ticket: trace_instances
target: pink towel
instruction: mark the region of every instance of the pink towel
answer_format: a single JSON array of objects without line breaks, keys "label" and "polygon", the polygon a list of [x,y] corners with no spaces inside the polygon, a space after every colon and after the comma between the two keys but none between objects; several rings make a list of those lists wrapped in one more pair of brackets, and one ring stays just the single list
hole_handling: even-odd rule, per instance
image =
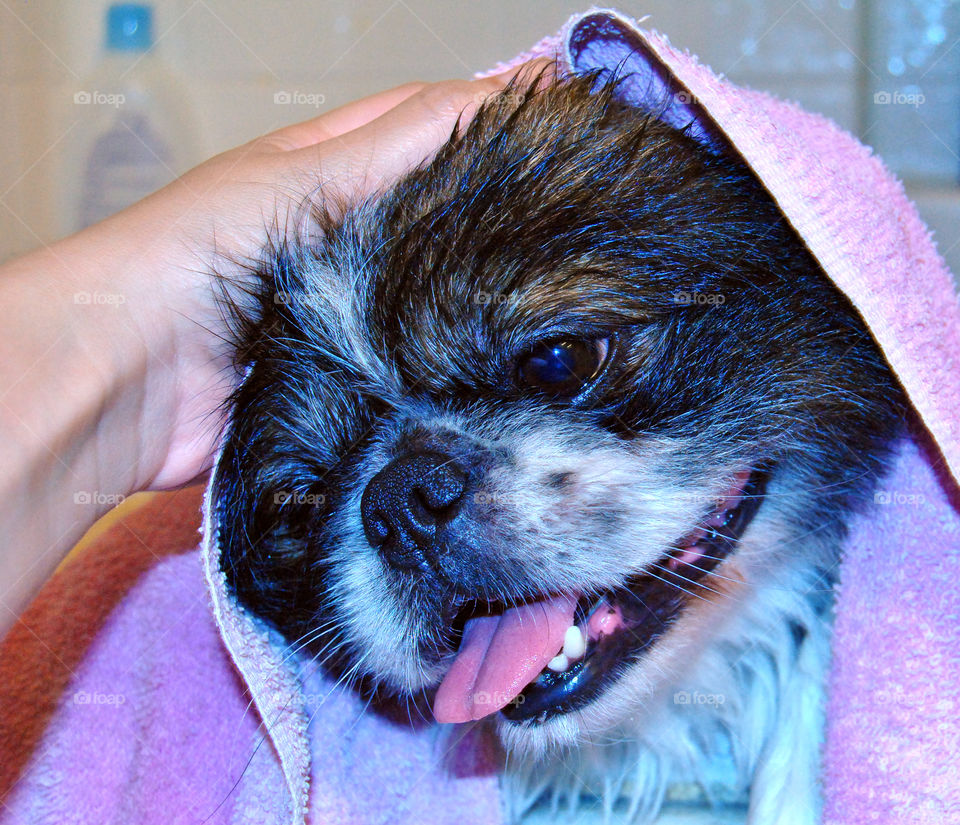
[{"label": "pink towel", "polygon": [[960,761],[960,590],[955,583],[960,546],[960,309],[950,275],[902,186],[870,151],[829,121],[765,94],[741,88],[720,78],[659,35],[639,31],[631,20],[615,12],[597,10],[573,18],[557,38],[549,38],[496,72],[533,57],[558,55],[574,72],[617,69],[625,75],[623,97],[641,108],[670,96],[675,104],[666,116],[677,125],[691,124],[691,132],[709,145],[733,148],[756,173],[833,282],[858,309],[905,389],[927,432],[917,435],[920,444],[905,444],[893,471],[877,495],[873,510],[854,525],[842,563],[829,702],[824,777],[825,823],[960,823],[960,780],[955,767]]},{"label": "pink towel", "polygon": [[[0,822],[19,825],[134,823],[165,825],[271,825],[298,821],[277,751],[225,647],[213,616],[199,552],[194,550],[202,497],[196,488],[161,498],[125,519],[52,579],[0,647]],[[319,673],[305,671],[293,694],[280,693],[280,704],[296,702],[310,718],[310,738],[278,740],[311,765],[310,823],[422,823],[424,810],[442,825],[501,822],[495,775],[497,753],[467,730],[441,731],[364,712],[364,703]],[[282,679],[265,679],[281,692]],[[274,638],[277,653],[285,648]]]},{"label": "pink towel", "polygon": [[[677,104],[665,115],[713,146],[732,145],[760,178],[828,275],[857,307],[905,388],[926,430],[905,444],[870,513],[855,523],[842,565],[824,770],[827,823],[960,822],[960,781],[952,777],[960,752],[960,599],[952,574],[960,548],[960,414],[960,310],[945,266],[900,185],[866,149],[827,120],[761,93],[738,88],[617,13],[596,11],[573,18],[557,37],[548,38],[520,58],[556,55],[573,72],[618,68],[632,77],[623,84],[624,97],[639,107],[668,93]],[[369,713],[286,650],[282,641],[229,599],[217,563],[217,529],[207,503],[200,558],[189,554],[160,564],[137,585],[103,625],[7,799],[2,822],[210,821],[359,823],[417,821],[492,823],[500,819],[493,755],[481,736],[455,743],[446,731],[394,723]]]}]

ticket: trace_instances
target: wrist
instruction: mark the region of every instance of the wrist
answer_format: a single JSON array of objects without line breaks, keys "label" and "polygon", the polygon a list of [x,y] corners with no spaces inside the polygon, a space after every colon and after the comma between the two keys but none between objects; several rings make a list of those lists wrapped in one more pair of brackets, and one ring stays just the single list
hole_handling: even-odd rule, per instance
[{"label": "wrist", "polygon": [[0,631],[11,615],[17,614],[70,548],[102,513],[147,483],[162,462],[162,437],[152,444],[144,444],[142,418],[145,409],[149,346],[133,330],[121,287],[113,286],[114,276],[97,271],[98,257],[83,249],[87,241],[77,236],[0,267],[0,308],[4,333],[0,337],[0,521],[4,527],[4,552],[0,554],[0,580],[5,584],[0,599],[9,612],[0,617]]},{"label": "wrist", "polygon": [[152,353],[164,348],[161,340],[148,341],[129,310],[132,297],[118,274],[101,269],[100,261],[120,259],[113,250],[104,249],[98,238],[79,234],[4,266],[0,280],[0,299],[3,303],[5,332],[0,341],[0,365],[6,389],[0,407],[8,437],[20,454],[36,460],[35,472],[51,471],[72,482],[80,499],[93,497],[94,491],[105,496],[125,495],[145,486],[161,463],[162,449],[155,440],[151,451],[141,444],[144,427],[136,425],[146,408],[148,362]]}]

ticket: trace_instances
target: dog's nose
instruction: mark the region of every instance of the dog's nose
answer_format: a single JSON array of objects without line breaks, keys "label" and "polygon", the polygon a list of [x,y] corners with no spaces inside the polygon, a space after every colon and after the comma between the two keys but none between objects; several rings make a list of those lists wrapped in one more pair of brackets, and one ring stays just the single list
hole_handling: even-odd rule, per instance
[{"label": "dog's nose", "polygon": [[367,485],[361,499],[361,514],[365,535],[371,546],[379,550],[385,561],[397,570],[429,570],[428,552],[435,543],[437,531],[458,513],[466,488],[466,474],[454,460],[447,456],[435,453],[420,453],[396,458],[374,476]]}]

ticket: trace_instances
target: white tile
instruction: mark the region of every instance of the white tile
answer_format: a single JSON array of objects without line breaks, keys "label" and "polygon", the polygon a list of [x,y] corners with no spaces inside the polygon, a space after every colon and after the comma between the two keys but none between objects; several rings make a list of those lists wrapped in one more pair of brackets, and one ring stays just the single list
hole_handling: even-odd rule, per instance
[{"label": "white tile", "polygon": [[881,82],[915,83],[957,81],[960,69],[960,4],[933,0],[922,2],[906,2],[902,0],[872,0],[869,13],[870,65]]},{"label": "white tile", "polygon": [[902,176],[922,180],[956,180],[960,172],[960,5],[940,3],[908,3],[891,0],[877,0],[870,20],[871,47],[867,59],[869,67],[865,130],[868,139]]},{"label": "white tile", "polygon": [[701,0],[687,3],[659,2],[644,5],[651,13],[650,26],[668,34],[674,44],[690,49],[715,70],[736,79],[745,75],[795,74],[829,76],[852,70],[855,59],[850,52],[857,46],[856,15],[835,2],[824,0]]},{"label": "white tile", "polygon": [[960,185],[931,187],[907,186],[907,192],[916,205],[921,216],[933,232],[938,249],[945,259],[953,274],[959,292],[960,290]]},{"label": "white tile", "polygon": [[[250,0],[155,0],[157,53],[189,82],[188,90],[201,132],[201,155],[224,149],[279,126],[311,117],[349,100],[409,80],[465,76],[524,50],[590,4],[580,0],[546,0],[536,3],[496,0],[464,5],[443,0],[283,0],[267,4]],[[858,126],[858,113],[866,111],[864,134],[893,167],[910,178],[952,180],[960,170],[960,47],[949,49],[960,36],[960,4],[908,3],[903,0],[876,0],[869,9],[876,46],[868,57],[870,92],[918,84],[926,100],[917,110],[857,104],[857,73],[864,70],[847,49],[859,43],[857,24],[863,4],[834,0],[620,0],[617,5],[632,16],[651,15],[645,25],[665,31],[675,45],[690,49],[718,71],[757,88],[765,88],[828,115],[850,130]],[[110,0],[37,0],[0,6],[0,78],[31,84],[30,101],[18,90],[4,110],[4,146],[25,147],[7,153],[0,171],[9,179],[12,167],[24,171],[63,121],[63,88],[88,77],[100,55],[105,10]],[[43,216],[56,183],[49,158],[32,171],[14,193],[41,236],[50,234]],[[898,49],[905,54],[941,23],[945,30],[920,63],[898,78],[880,71]],[[934,7],[945,9],[942,19],[927,19]]]},{"label": "white tile", "polygon": [[876,92],[877,97],[869,100],[865,108],[866,113],[864,139],[874,147],[900,176],[917,181],[946,180],[955,181],[960,170],[960,80],[952,83],[926,84],[922,86],[892,84],[886,89]]},{"label": "white tile", "polygon": [[0,259],[25,251],[53,239],[58,231],[54,217],[57,186],[55,179],[58,152],[58,140],[64,135],[56,133],[47,109],[36,102],[49,96],[49,87],[41,82],[4,85],[3,101],[4,121],[3,140],[4,154],[9,156],[0,168],[0,190],[3,202],[0,222],[4,227],[3,245],[0,249]]},{"label": "white tile", "polygon": [[9,80],[30,81],[61,76],[72,71],[65,47],[61,39],[56,14],[52,15],[49,0],[36,3],[0,3],[0,77]]}]

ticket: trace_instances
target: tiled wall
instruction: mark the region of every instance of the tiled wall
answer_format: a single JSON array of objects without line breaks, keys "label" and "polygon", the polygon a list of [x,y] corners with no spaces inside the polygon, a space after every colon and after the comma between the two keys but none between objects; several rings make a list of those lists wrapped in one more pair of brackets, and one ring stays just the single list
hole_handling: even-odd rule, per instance
[{"label": "tiled wall", "polygon": [[868,116],[864,131],[868,140],[893,161],[907,178],[932,181],[952,177],[955,181],[960,170],[960,64],[960,3],[937,0],[933,2],[898,2],[883,0],[868,21],[868,105]]},{"label": "tiled wall", "polygon": [[[588,0],[478,0],[470,4],[443,0],[157,0],[158,53],[183,77],[199,138],[188,153],[194,161],[279,126],[308,117],[363,94],[408,80],[464,76],[520,51],[559,26],[569,14],[589,6]],[[905,178],[917,181],[920,204],[938,226],[941,245],[959,268],[960,200],[950,188],[960,169],[960,4],[953,0],[649,0],[620,0],[619,7],[636,16],[649,15],[648,25],[668,33],[674,43],[689,48],[717,70],[741,82],[792,98],[863,134]],[[63,207],[74,195],[64,149],[79,132],[91,111],[73,103],[73,92],[85,88],[98,57],[105,0],[6,0],[0,3],[0,250],[0,259],[55,237],[63,228]],[[275,103],[276,93],[301,91],[310,104]]]}]

